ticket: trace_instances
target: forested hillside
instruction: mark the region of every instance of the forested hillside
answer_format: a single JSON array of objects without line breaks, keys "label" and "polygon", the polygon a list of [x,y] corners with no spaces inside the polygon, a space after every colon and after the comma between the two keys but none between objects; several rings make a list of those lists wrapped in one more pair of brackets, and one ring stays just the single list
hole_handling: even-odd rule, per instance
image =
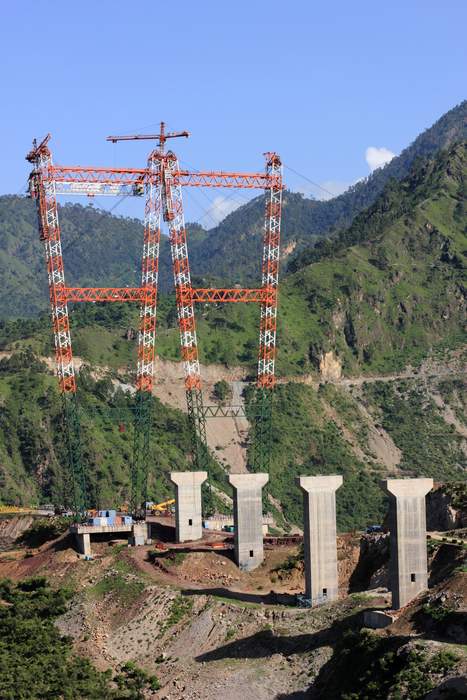
[{"label": "forested hillside", "polygon": [[[284,200],[282,237],[285,250],[302,247],[322,236],[328,236],[340,229],[348,227],[356,216],[372,204],[392,179],[399,181],[406,177],[417,160],[431,158],[440,150],[448,147],[455,142],[467,138],[467,100],[441,117],[435,124],[420,135],[411,145],[384,167],[376,170],[368,177],[353,186],[343,194],[328,201],[316,201],[291,192],[285,193]],[[259,278],[261,235],[263,223],[264,207],[262,198],[258,198],[234,212],[212,230],[192,257],[196,270],[206,274],[214,271],[223,278],[236,282]]]},{"label": "forested hillside", "polygon": [[[407,175],[415,160],[433,156],[437,151],[467,136],[467,101],[445,115],[390,163],[340,196],[325,202],[308,199],[297,193],[284,193],[283,226],[283,250],[289,253],[351,224],[355,216],[374,202],[391,179],[400,180]],[[112,215],[93,208],[76,204],[59,207],[67,282],[83,286],[132,285],[139,283],[143,231],[141,221]],[[35,204],[23,196],[1,196],[0,201],[0,285],[3,293],[0,302],[0,318],[31,316],[47,309],[47,294],[42,247],[38,238]],[[230,283],[259,280],[260,252],[264,205],[263,197],[259,197],[235,211],[216,227],[208,232],[196,224],[188,225],[192,271],[195,276],[216,277]],[[164,237],[161,250],[160,289],[166,293],[173,285],[168,244]]]},{"label": "forested hillside", "polygon": [[[0,360],[0,477],[2,500],[9,502],[34,502],[41,497],[61,504],[67,492],[66,476],[62,465],[66,463],[66,446],[63,441],[62,406],[56,379],[46,365],[30,352],[25,351]],[[116,390],[109,375],[96,380],[84,366],[79,373],[79,392],[83,459],[88,475],[92,501],[98,503],[112,502],[116,498],[123,500],[128,496],[129,469],[132,453],[132,398],[120,389]],[[155,399],[153,412],[156,439],[151,442],[151,463],[155,465],[151,475],[152,489],[159,489],[161,485],[156,483],[163,473],[175,468],[186,469],[190,443],[187,422],[182,414],[163,405]]]},{"label": "forested hillside", "polygon": [[[278,368],[282,379],[276,395],[269,492],[276,500],[271,504],[279,523],[300,523],[300,497],[293,480],[297,473],[342,473],[346,479],[338,499],[339,528],[361,527],[381,517],[383,506],[378,480],[387,474],[428,475],[437,479],[465,480],[465,391],[461,374],[465,316],[465,199],[466,147],[462,142],[415,168],[406,180],[388,185],[377,201],[331,244],[309,252],[293,273],[285,277],[281,288]],[[59,397],[54,376],[42,358],[53,353],[47,316],[0,323],[0,459],[3,500],[37,503],[41,498],[60,500],[64,485]],[[127,497],[131,454],[131,397],[126,392],[134,380],[137,307],[118,305],[85,305],[72,313],[72,332],[75,351],[86,364],[80,369],[79,392],[83,426],[83,453],[94,501],[105,505]],[[211,306],[198,308],[198,326],[202,361],[230,366],[243,365],[245,372],[254,374],[258,312],[255,307]],[[155,498],[169,493],[168,470],[188,467],[189,442],[186,417],[175,406],[169,387],[163,402],[154,400],[154,437],[151,447],[150,493]],[[173,298],[160,297],[158,351],[164,358],[179,359],[178,334]],[[227,491],[225,464],[212,462],[217,485]],[[387,377],[411,364],[416,368],[402,377]],[[427,370],[427,359],[442,370]]]},{"label": "forested hillside", "polygon": [[[391,371],[418,361],[437,349],[453,348],[465,342],[465,277],[466,255],[465,176],[467,170],[466,146],[463,142],[413,170],[410,176],[400,183],[390,183],[375,204],[357,218],[352,226],[316,256],[314,250],[304,257],[303,262],[317,260],[314,264],[295,263],[298,271],[287,278],[283,319],[288,325],[288,336],[303,348],[308,337],[308,360],[316,367],[324,352],[331,351],[338,356],[346,374],[358,371]],[[309,317],[305,327],[298,333],[289,319],[294,316]]]}]

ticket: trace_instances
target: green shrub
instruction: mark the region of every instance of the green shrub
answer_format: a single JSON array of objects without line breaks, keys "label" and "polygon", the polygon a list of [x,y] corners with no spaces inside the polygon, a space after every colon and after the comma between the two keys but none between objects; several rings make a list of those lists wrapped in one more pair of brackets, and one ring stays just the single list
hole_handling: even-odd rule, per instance
[{"label": "green shrub", "polygon": [[51,589],[44,578],[35,578],[16,584],[6,580],[0,581],[0,629],[0,697],[4,700],[41,700],[45,698],[62,698],[68,700],[79,698],[98,698],[104,700],[115,697],[110,684],[110,675],[96,670],[88,660],[73,655],[70,639],[61,636],[54,623],[55,618],[65,612],[71,593],[63,589],[57,590]]},{"label": "green shrub", "polygon": [[215,398],[220,402],[224,402],[231,397],[232,393],[230,386],[227,381],[223,380],[219,380],[214,384],[213,393]]},{"label": "green shrub", "polygon": [[321,693],[320,697],[331,697],[337,700],[387,700],[388,696],[396,700],[422,700],[430,690],[434,688],[438,681],[457,665],[458,659],[452,652],[442,650],[431,657],[423,647],[408,649],[404,648],[406,641],[396,637],[385,638],[368,631],[347,632],[336,646],[333,658],[333,673],[318,681],[317,692]]},{"label": "green shrub", "polygon": [[149,674],[134,663],[130,661],[121,665],[119,674],[115,676],[114,680],[120,690],[130,691],[118,697],[129,697],[135,700],[143,700],[146,696],[145,691],[149,690],[154,691],[159,690],[161,686],[157,676]]},{"label": "green shrub", "polygon": [[423,612],[436,621],[441,621],[445,619],[451,612],[449,608],[441,604],[425,604],[423,607]]}]

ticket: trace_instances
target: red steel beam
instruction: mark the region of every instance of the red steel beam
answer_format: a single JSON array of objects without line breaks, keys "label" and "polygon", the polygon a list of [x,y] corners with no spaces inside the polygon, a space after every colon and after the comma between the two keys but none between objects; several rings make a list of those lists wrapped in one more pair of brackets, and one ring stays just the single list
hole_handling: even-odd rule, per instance
[{"label": "red steel beam", "polygon": [[175,179],[183,186],[208,187],[238,188],[253,189],[268,189],[275,187],[282,186],[277,178],[263,173],[247,173],[225,172],[217,172],[213,171],[192,173],[187,171],[180,171],[174,174]]},{"label": "red steel beam", "polygon": [[[49,167],[44,178],[49,181],[72,183],[88,183],[111,184],[132,185],[146,182],[151,176],[154,182],[154,174],[150,175],[148,169],[117,168],[70,166],[53,165]],[[175,171],[173,174],[174,184],[184,186],[256,189],[269,189],[273,187],[283,187],[277,177],[262,173],[246,173],[214,171],[200,172],[193,173],[188,171]]]},{"label": "red steel beam", "polygon": [[55,165],[50,167],[47,172],[47,179],[57,182],[101,183],[102,184],[134,184],[144,182],[148,175],[148,169],[125,169],[98,167],[64,166]]},{"label": "red steel beam", "polygon": [[[133,288],[126,287],[120,288],[98,288],[64,287],[58,291],[58,297],[61,302],[142,302],[156,293],[152,288],[139,287]],[[267,289],[251,289],[239,288],[227,289],[199,288],[195,289],[185,288],[180,295],[183,302],[204,303],[266,303],[275,291]]]},{"label": "red steel beam", "polygon": [[70,287],[63,287],[58,294],[60,300],[71,302],[143,302],[146,298],[150,298],[155,294],[155,290],[143,287],[131,288],[127,287],[121,288],[92,288]]},{"label": "red steel beam", "polygon": [[182,301],[191,301],[195,303],[263,303],[270,295],[269,290],[236,288],[232,289],[207,289],[199,288],[195,289],[185,288],[181,294]]}]

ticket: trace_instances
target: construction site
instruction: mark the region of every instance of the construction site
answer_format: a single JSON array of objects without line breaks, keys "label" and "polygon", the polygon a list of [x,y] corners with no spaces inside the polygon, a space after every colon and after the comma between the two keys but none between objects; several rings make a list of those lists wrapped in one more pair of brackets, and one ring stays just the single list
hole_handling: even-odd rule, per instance
[{"label": "construction site", "polygon": [[3,108],[0,190],[0,700],[456,700],[467,697],[467,208],[467,131],[465,3],[369,3],[157,3],[3,3],[1,29]]},{"label": "construction site", "polygon": [[[69,518],[69,528],[52,542],[16,552],[14,544],[37,516],[55,518],[53,504],[37,510],[6,508],[0,514],[0,538],[6,544],[0,554],[0,574],[18,580],[47,572],[57,583],[70,582],[80,591],[80,603],[63,616],[58,624],[72,636],[77,649],[104,670],[130,658],[157,672],[164,689],[147,697],[179,699],[214,698],[222,691],[226,698],[306,697],[311,663],[317,672],[331,657],[330,646],[353,618],[366,628],[415,634],[422,609],[449,597],[451,640],[467,641],[458,628],[464,612],[465,574],[459,573],[466,544],[465,513],[450,508],[451,528],[438,526],[449,504],[432,478],[403,478],[391,471],[379,484],[388,501],[385,523],[368,524],[367,531],[337,534],[336,509],[344,477],[339,472],[296,476],[294,487],[304,506],[301,526],[283,529],[269,509],[272,500],[266,495],[274,437],[280,246],[283,183],[281,157],[275,152],[266,152],[263,172],[194,171],[181,169],[178,157],[166,144],[189,137],[188,131],[170,132],[162,121],[158,134],[109,136],[107,141],[153,141],[145,167],[125,168],[66,166],[53,164],[49,134],[26,155],[32,166],[28,188],[37,208],[39,235],[44,247],[55,347],[56,372],[61,396],[67,481],[58,513]],[[78,373],[74,360],[69,305],[126,303],[139,305],[138,360],[131,396],[132,426],[109,412],[109,420],[131,433],[132,455],[128,467],[130,489],[121,503],[93,502],[82,454],[81,426],[85,408],[80,403]],[[264,190],[265,207],[260,284],[256,287],[193,287],[182,194],[184,187]],[[141,285],[137,287],[82,287],[66,285],[57,197],[129,197],[144,200],[144,234]],[[157,374],[157,316],[159,255],[164,224],[170,244],[190,440],[189,471],[169,471],[170,497],[149,487],[151,441],[156,440],[151,400],[161,382],[177,385],[175,378]],[[233,378],[231,398],[209,404],[202,383],[195,306],[251,303],[259,307],[257,379]],[[214,444],[220,420],[234,420],[245,459],[242,466],[223,464],[233,497],[226,496],[212,481],[213,454],[207,437],[211,420]],[[244,400],[245,388],[252,392],[247,406]]]},{"label": "construction site", "polygon": [[[241,571],[252,571],[263,563],[267,524],[263,520],[263,489],[269,479],[269,462],[272,446],[272,413],[275,378],[282,195],[284,188],[280,155],[268,151],[264,172],[192,172],[180,169],[178,156],[166,147],[169,140],[188,138],[188,131],[168,132],[161,121],[159,134],[108,136],[109,142],[146,140],[156,142],[144,168],[126,169],[53,165],[48,136],[26,155],[33,168],[30,177],[30,196],[36,200],[40,237],[44,244],[54,333],[57,374],[62,398],[70,484],[71,507],[75,521],[71,528],[79,550],[87,559],[92,557],[91,542],[93,535],[118,535],[128,532],[128,542],[135,546],[150,544],[156,537],[152,514],[175,513],[175,543],[201,542],[204,532],[231,532],[236,562]],[[124,302],[140,304],[140,317],[131,470],[131,491],[124,513],[113,509],[93,511],[81,457],[79,400],[74,366],[68,304],[81,302],[98,303]],[[244,405],[206,405],[203,398],[195,312],[195,304],[254,303],[260,306],[258,362],[250,440],[252,459],[245,472],[228,474],[233,491],[233,518],[220,525],[220,515],[214,515],[206,423],[211,417],[246,417]],[[183,187],[238,188],[265,190],[265,212],[260,286],[256,288],[196,288],[192,286],[182,195]],[[66,285],[56,196],[98,196],[145,198],[141,286],[136,288],[70,287]],[[174,487],[174,498],[159,504],[148,501],[148,459],[151,436],[150,398],[156,381],[155,371],[158,276],[162,221],[167,225],[172,261],[187,407],[192,443],[192,471],[170,473],[170,480]],[[427,587],[425,498],[433,486],[433,479],[412,479],[389,479],[380,485],[389,496],[391,544],[391,587],[394,609],[402,608]],[[300,600],[311,607],[338,598],[336,531],[336,492],[342,484],[341,475],[296,477],[296,486],[302,491],[304,507],[303,539],[305,570],[305,590]]]}]

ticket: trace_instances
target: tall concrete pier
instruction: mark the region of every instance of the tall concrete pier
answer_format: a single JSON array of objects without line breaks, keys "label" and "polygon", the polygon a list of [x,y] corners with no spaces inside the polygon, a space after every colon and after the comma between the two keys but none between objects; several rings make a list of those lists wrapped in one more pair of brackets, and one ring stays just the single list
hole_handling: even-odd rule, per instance
[{"label": "tall concrete pier", "polygon": [[201,487],[202,483],[207,479],[207,471],[188,472],[171,472],[170,477],[171,482],[176,485],[176,542],[182,542],[202,539],[202,510]]},{"label": "tall concrete pier", "polygon": [[391,554],[389,569],[390,585],[392,593],[392,608],[397,609],[403,607],[421,592],[427,589],[428,585],[427,564],[425,496],[433,487],[433,479],[418,478],[420,479],[393,479],[382,481],[382,487],[389,496],[390,550]]},{"label": "tall concrete pier", "polygon": [[235,558],[240,569],[248,571],[257,568],[262,562],[264,558],[262,516],[262,489],[270,477],[265,473],[243,473],[241,474],[230,474],[229,481],[234,489]]},{"label": "tall concrete pier", "polygon": [[339,475],[330,476],[301,476],[296,478],[296,482],[303,491],[304,519],[304,550],[305,572],[305,597],[310,600],[312,605],[336,599],[338,594],[337,550],[336,535],[336,509],[335,492],[343,484],[343,477]]}]

